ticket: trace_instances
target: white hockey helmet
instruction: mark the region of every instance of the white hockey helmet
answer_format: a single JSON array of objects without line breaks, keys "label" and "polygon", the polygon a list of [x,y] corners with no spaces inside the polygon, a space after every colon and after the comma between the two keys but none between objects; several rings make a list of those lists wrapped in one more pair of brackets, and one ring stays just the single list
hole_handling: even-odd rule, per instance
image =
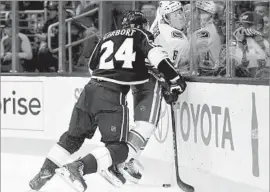
[{"label": "white hockey helmet", "polygon": [[186,22],[185,14],[183,8],[182,4],[178,1],[160,1],[159,6],[159,13],[163,20],[172,27],[177,29],[182,30],[185,28]]},{"label": "white hockey helmet", "polygon": [[159,4],[159,11],[161,12],[159,12],[162,17],[163,17],[167,14],[174,12],[182,8],[183,10],[183,8],[182,4],[178,1],[160,1]]},{"label": "white hockey helmet", "polygon": [[216,12],[216,6],[214,2],[212,1],[195,1],[195,6],[200,9],[212,14],[215,14]]}]

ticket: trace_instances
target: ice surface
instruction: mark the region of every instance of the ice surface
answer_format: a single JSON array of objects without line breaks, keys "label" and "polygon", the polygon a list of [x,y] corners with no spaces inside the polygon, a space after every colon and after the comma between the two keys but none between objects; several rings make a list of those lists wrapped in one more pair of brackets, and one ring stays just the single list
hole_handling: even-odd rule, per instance
[{"label": "ice surface", "polygon": [[[1,192],[28,192],[32,191],[28,185],[29,182],[34,176],[38,171],[44,160],[44,157],[39,156],[25,155],[17,154],[1,153]],[[179,192],[179,189],[175,188],[170,188],[154,187],[142,185],[136,185],[128,184],[122,188],[114,188],[101,177],[96,174],[92,174],[94,175],[87,176],[86,179],[88,186],[87,192],[137,192],[141,192],[145,191],[149,192],[153,191],[158,192],[172,192],[176,191]],[[52,180],[45,185],[40,192],[75,192],[68,185],[57,176],[54,176]]]}]

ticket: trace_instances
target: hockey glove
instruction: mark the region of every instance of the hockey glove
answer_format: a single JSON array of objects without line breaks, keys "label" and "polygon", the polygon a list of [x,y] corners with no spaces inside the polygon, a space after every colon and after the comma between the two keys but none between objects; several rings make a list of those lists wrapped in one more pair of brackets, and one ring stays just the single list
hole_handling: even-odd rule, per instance
[{"label": "hockey glove", "polygon": [[171,93],[172,92],[174,91],[172,90],[177,90],[180,94],[184,92],[186,88],[187,85],[185,81],[181,75],[179,73],[179,76],[174,79],[170,80]]},{"label": "hockey glove", "polygon": [[186,88],[186,83],[180,75],[179,74],[179,78],[173,82],[163,82],[162,85],[162,90],[163,96],[167,104],[171,104],[177,101],[180,94],[184,92]]},{"label": "hockey glove", "polygon": [[177,101],[178,99],[179,94],[180,96],[180,92],[176,89],[175,89],[171,91],[169,91],[164,88],[162,90],[163,96],[167,104],[171,104]]},{"label": "hockey glove", "polygon": [[168,82],[164,79],[164,75],[161,73],[159,73],[157,69],[153,68],[149,68],[149,69],[148,73],[158,80],[162,88],[162,93],[166,103],[170,104],[177,101],[179,95],[185,91],[187,85],[186,84],[186,83],[180,74],[179,75],[179,76],[172,80]]}]

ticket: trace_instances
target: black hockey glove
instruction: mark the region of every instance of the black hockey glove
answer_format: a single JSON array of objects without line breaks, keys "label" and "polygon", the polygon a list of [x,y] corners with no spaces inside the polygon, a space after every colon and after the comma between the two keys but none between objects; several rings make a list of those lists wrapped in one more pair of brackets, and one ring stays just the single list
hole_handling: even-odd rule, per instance
[{"label": "black hockey glove", "polygon": [[178,78],[176,78],[172,80],[170,80],[171,93],[172,92],[174,91],[172,90],[178,90],[174,92],[179,92],[180,94],[184,92],[187,86],[186,82],[185,81],[181,75],[179,74]]},{"label": "black hockey glove", "polygon": [[179,74],[180,78],[175,82],[177,83],[173,84],[170,82],[163,82],[161,83],[162,89],[162,93],[165,100],[167,104],[171,104],[177,101],[180,94],[183,93],[187,86],[185,82]]},{"label": "black hockey glove", "polygon": [[175,102],[178,100],[178,96],[185,91],[187,85],[186,84],[186,83],[180,74],[179,74],[178,78],[175,78],[175,80],[172,80],[168,82],[164,79],[164,75],[158,72],[158,70],[154,68],[149,68],[149,69],[148,73],[158,80],[161,85],[162,89],[162,93],[165,100],[167,104],[170,104]]},{"label": "black hockey glove", "polygon": [[171,91],[169,90],[171,89],[167,90],[164,88],[162,88],[162,90],[163,96],[167,104],[171,104],[176,102],[178,99],[178,97],[181,93],[176,89],[175,89]]}]

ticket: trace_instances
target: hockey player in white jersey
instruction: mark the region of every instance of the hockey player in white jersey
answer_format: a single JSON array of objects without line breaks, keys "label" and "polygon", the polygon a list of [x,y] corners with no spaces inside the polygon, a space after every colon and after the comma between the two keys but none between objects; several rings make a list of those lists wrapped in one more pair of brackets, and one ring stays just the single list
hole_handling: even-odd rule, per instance
[{"label": "hockey player in white jersey", "polygon": [[[134,155],[130,155],[128,159],[132,156],[131,160],[122,167],[120,165],[120,170],[125,178],[134,183],[138,183],[140,178],[141,180],[143,167],[137,159],[146,145],[148,140],[154,132],[155,129],[159,120],[159,114],[162,94],[154,94],[161,90],[160,86],[154,78],[150,78],[150,83],[145,83],[143,87],[133,87],[136,93],[134,97],[141,98],[140,105],[145,105],[145,108],[152,108],[150,114],[145,114],[141,111],[134,110],[135,116],[134,120],[138,126],[131,130],[129,134],[128,145],[131,146],[130,151]],[[187,65],[189,55],[190,45],[189,41],[184,33],[186,24],[183,8],[182,4],[178,1],[160,1],[156,17],[150,29],[154,37],[154,43],[163,47],[169,55],[170,60],[174,63],[176,69],[179,69],[179,73],[181,74],[188,68]],[[158,112],[154,117],[151,117],[152,114],[156,114]],[[138,99],[134,98],[134,102]],[[140,145],[137,143],[143,143]],[[134,148],[136,152],[134,154]],[[134,106],[139,106],[135,104]]]},{"label": "hockey player in white jersey", "polygon": [[199,23],[199,29],[196,30],[192,35],[192,39],[194,39],[195,43],[195,48],[194,53],[197,53],[196,57],[198,62],[199,68],[202,71],[210,71],[218,69],[220,67],[219,56],[221,51],[222,45],[221,38],[214,23],[214,19],[213,17],[216,12],[216,6],[214,2],[212,1],[195,1],[195,7],[197,8],[195,14],[196,19],[198,19]]},{"label": "hockey player in white jersey", "polygon": [[[129,154],[126,163],[117,166],[116,171],[112,170],[108,171],[105,178],[114,185],[120,186],[123,179],[120,179],[118,171],[123,174],[124,178],[134,183],[138,183],[142,176],[143,166],[137,160],[142,151],[146,146],[147,142],[154,132],[156,128],[159,118],[162,96],[161,91],[162,89],[160,84],[155,78],[151,77],[148,82],[138,86],[131,86],[134,98],[134,119],[136,126],[130,130],[128,137]],[[151,28],[153,33],[155,44],[160,45],[169,53],[169,57],[175,65],[179,63],[181,64],[187,61],[189,49],[189,43],[184,33],[186,23],[181,3],[177,1],[162,1],[159,5],[159,12]],[[169,98],[164,97],[167,103]],[[145,110],[141,110],[142,106]]]},{"label": "hockey player in white jersey", "polygon": [[155,20],[151,26],[150,30],[154,35],[155,40],[154,41],[155,44],[160,45],[169,53],[170,59],[174,62],[176,69],[177,67],[182,74],[188,72],[188,65],[190,49],[190,43],[186,35],[185,35],[187,23],[184,12],[181,2],[177,1],[160,1]]}]

